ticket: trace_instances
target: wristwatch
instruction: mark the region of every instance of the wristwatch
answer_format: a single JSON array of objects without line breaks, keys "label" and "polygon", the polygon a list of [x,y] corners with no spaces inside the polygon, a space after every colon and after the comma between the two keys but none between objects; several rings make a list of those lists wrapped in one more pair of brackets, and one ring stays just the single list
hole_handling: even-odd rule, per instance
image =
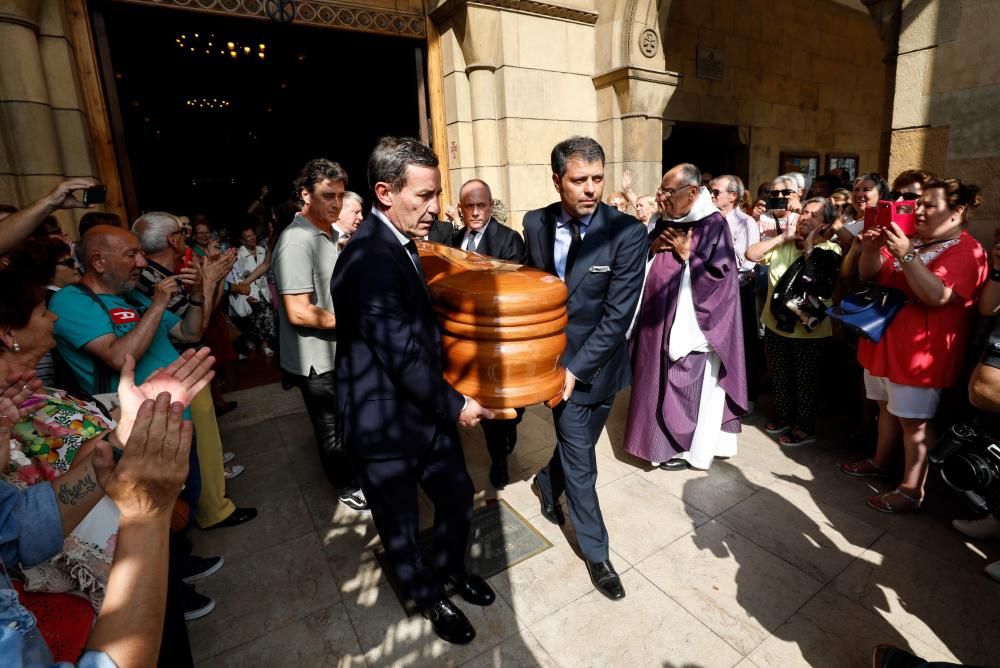
[{"label": "wristwatch", "polygon": [[903,256],[900,260],[902,263],[907,264],[911,262],[916,258],[916,254],[914,251],[910,251]]}]

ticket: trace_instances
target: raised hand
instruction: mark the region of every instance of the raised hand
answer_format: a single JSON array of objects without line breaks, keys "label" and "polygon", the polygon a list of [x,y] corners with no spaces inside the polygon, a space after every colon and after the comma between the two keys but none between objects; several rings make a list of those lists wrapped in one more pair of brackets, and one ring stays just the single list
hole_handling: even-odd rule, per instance
[{"label": "raised hand", "polygon": [[142,402],[135,415],[135,422],[120,461],[115,465],[111,447],[106,441],[98,441],[92,461],[98,483],[117,506],[123,520],[161,520],[170,514],[187,476],[189,455],[193,431],[190,421],[183,420],[183,405],[177,402],[171,404],[169,393],[162,393],[156,399]]},{"label": "raised hand", "polygon": [[627,193],[632,191],[633,173],[627,169],[622,172],[621,181],[621,187],[623,192]]},{"label": "raised hand", "polygon": [[196,350],[188,349],[176,360],[164,369],[154,371],[139,387],[134,384],[135,359],[127,354],[120,373],[118,392],[121,414],[116,431],[117,438],[123,443],[128,440],[138,410],[144,401],[156,398],[159,394],[166,393],[176,402],[186,408],[194,398],[214,377],[213,367],[215,360],[207,346]]},{"label": "raised hand", "polygon": [[53,209],[89,208],[89,205],[83,203],[74,197],[73,191],[79,190],[98,185],[97,180],[90,178],[82,177],[64,181],[58,184],[46,197],[49,206]]}]

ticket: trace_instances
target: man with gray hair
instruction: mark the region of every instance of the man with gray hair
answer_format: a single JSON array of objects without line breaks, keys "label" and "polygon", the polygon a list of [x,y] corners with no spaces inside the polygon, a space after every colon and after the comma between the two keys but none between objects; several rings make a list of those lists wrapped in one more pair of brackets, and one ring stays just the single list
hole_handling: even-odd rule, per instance
[{"label": "man with gray hair", "polygon": [[668,471],[709,468],[714,458],[735,456],[741,415],[747,412],[746,386],[742,328],[740,324],[738,274],[732,236],[727,221],[714,204],[697,167],[686,162],[667,171],[658,190],[662,216],[653,233],[652,256],[633,333],[632,350],[633,384],[624,445],[626,451]]},{"label": "man with gray hair", "polygon": [[744,186],[742,180],[734,175],[721,175],[713,180],[709,186],[713,202],[727,221],[732,236],[739,278],[741,315],[743,325],[744,345],[747,369],[748,399],[752,403],[756,400],[758,379],[763,366],[762,350],[757,332],[756,297],[754,277],[755,263],[747,260],[746,249],[760,241],[760,228],[754,219],[740,210],[738,204],[744,195]]},{"label": "man with gray hair", "polygon": [[339,246],[343,248],[352,235],[356,232],[363,219],[363,198],[355,192],[345,190],[343,203],[336,226],[341,233],[340,236]]},{"label": "man with gray hair", "polygon": [[166,309],[183,319],[190,305],[199,306],[202,316],[201,333],[203,333],[215,305],[216,289],[231,269],[236,258],[235,249],[222,255],[218,261],[205,262],[200,258],[193,258],[190,265],[182,266],[187,250],[186,239],[178,217],[166,212],[149,212],[140,217],[133,223],[132,231],[139,239],[146,261],[136,287],[139,292],[152,299],[155,284],[177,274],[190,280],[190,288],[177,290]]}]

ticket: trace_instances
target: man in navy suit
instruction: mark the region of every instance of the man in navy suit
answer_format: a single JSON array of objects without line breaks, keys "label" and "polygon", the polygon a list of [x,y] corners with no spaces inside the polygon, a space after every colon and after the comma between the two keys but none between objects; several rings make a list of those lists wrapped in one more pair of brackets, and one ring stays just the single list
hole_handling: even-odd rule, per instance
[{"label": "man in navy suit", "polygon": [[[470,525],[474,489],[467,472],[455,422],[470,427],[494,415],[472,398],[459,394],[443,380],[441,339],[414,241],[426,235],[439,212],[440,176],[434,152],[414,139],[386,137],[380,140],[369,158],[368,179],[375,196],[372,212],[339,257],[331,282],[338,336],[336,360],[337,396],[343,423],[345,444],[351,452],[379,535],[399,584],[445,641],[464,644],[476,636],[465,614],[444,595],[444,586],[451,583],[467,602],[488,606],[496,597],[484,580],[465,572],[464,559]],[[418,484],[434,504],[433,545],[427,550],[418,542]]]},{"label": "man in navy suit", "polygon": [[[471,179],[461,186],[458,209],[464,226],[452,234],[448,244],[454,247],[507,261],[524,264],[527,258],[525,246],[521,236],[518,232],[499,223],[492,217],[493,201],[490,186],[482,179]],[[509,483],[508,456],[514,449],[517,439],[517,427],[523,415],[523,408],[518,408],[516,420],[483,420],[481,424],[492,461],[489,479],[495,489],[502,489]]]},{"label": "man in navy suit", "polygon": [[568,285],[567,347],[561,361],[566,370],[562,402],[552,410],[558,443],[549,463],[536,476],[534,484],[540,497],[543,517],[559,525],[564,521],[557,501],[565,491],[570,515],[592,581],[600,593],[615,601],[625,596],[621,581],[609,559],[609,540],[596,493],[597,476],[595,446],[609,414],[616,393],[630,384],[631,374],[626,345],[626,334],[636,309],[644,277],[644,264],[648,250],[647,229],[636,219],[602,203],[605,155],[601,146],[593,139],[576,136],[556,145],[551,153],[552,179],[561,201],[526,214],[523,223],[529,264],[559,276]]}]

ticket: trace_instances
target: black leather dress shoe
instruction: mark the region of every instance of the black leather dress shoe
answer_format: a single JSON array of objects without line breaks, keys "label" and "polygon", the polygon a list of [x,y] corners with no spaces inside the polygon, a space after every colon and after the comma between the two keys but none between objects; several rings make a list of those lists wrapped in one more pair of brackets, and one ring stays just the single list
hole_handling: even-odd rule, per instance
[{"label": "black leather dress shoe", "polygon": [[533,481],[532,486],[535,492],[538,496],[540,500],[540,507],[542,516],[552,523],[561,526],[564,522],[564,517],[561,508],[557,505],[546,500],[545,496],[542,492],[536,476]]},{"label": "black leather dress shoe", "polygon": [[465,601],[472,604],[480,606],[487,606],[492,604],[495,600],[495,593],[485,580],[478,576],[470,573],[463,573],[449,576],[448,581],[455,587],[455,591],[460,594]]},{"label": "black leather dress shoe", "polygon": [[508,470],[507,458],[503,456],[502,460],[493,462],[490,470],[489,477],[491,485],[497,490],[503,490],[510,480]]},{"label": "black leather dress shoe", "polygon": [[660,469],[668,471],[673,471],[686,470],[690,468],[686,460],[674,458],[658,465]]},{"label": "black leather dress shoe", "polygon": [[475,638],[476,634],[475,630],[463,612],[448,599],[442,598],[423,609],[422,613],[424,617],[430,621],[437,635],[447,642],[455,644],[467,644]]},{"label": "black leather dress shoe", "polygon": [[240,525],[250,521],[256,517],[258,513],[255,508],[236,508],[227,518],[219,522],[208,527],[204,527],[205,530],[232,527]]},{"label": "black leather dress shoe", "polygon": [[598,562],[591,562],[587,561],[587,567],[591,580],[597,590],[611,600],[619,600],[625,597],[625,592],[619,576],[616,572],[610,561]]}]

